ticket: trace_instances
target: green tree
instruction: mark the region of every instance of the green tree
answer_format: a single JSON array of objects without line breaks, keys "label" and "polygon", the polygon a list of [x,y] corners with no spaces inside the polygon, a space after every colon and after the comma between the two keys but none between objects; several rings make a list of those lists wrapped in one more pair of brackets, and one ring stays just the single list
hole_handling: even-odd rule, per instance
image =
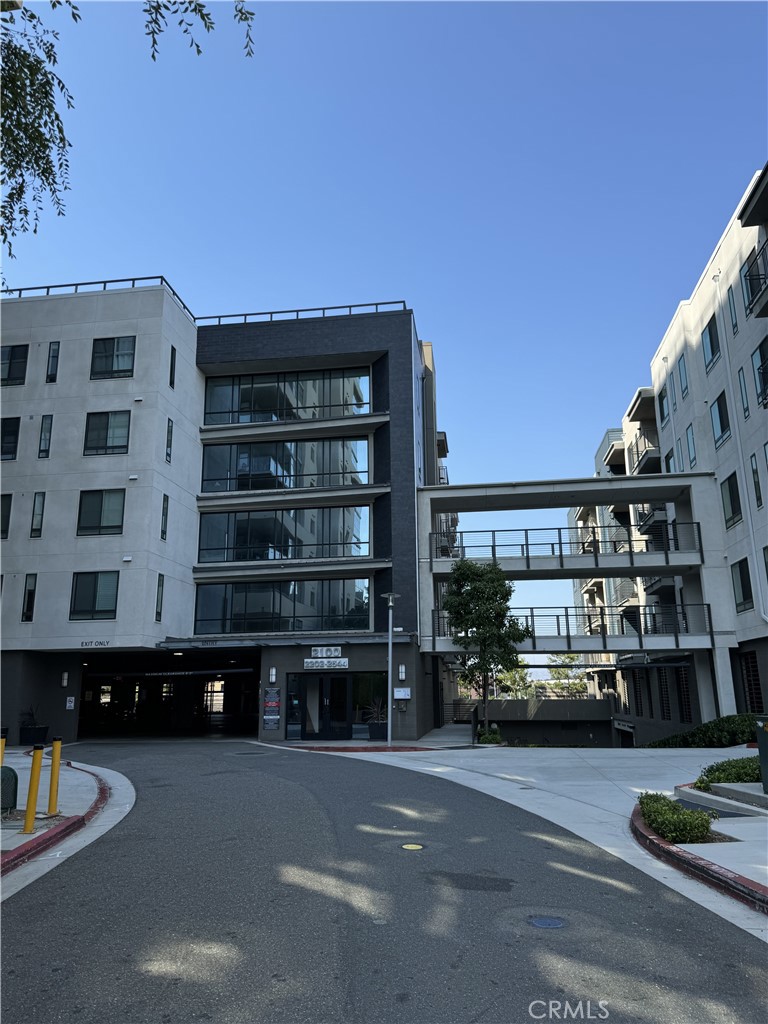
[{"label": "green tree", "polygon": [[572,693],[587,693],[586,671],[579,666],[580,655],[575,654],[563,653],[548,655],[547,660],[551,681],[553,688]]},{"label": "green tree", "polygon": [[508,698],[529,698],[535,696],[536,688],[535,682],[531,676],[527,663],[521,661],[517,667],[499,673],[496,677],[497,691]]},{"label": "green tree", "polygon": [[[24,4],[24,0],[0,0],[0,56],[3,70],[0,92],[2,104],[2,171],[0,178],[3,192],[0,238],[9,257],[13,257],[12,238],[29,231],[36,234],[46,199],[60,217],[65,214],[64,193],[70,189],[68,151],[71,145],[65,133],[63,111],[74,106],[73,97],[56,71],[58,33],[44,25],[37,11]],[[157,58],[160,37],[172,18],[198,56],[202,51],[194,35],[198,29],[209,33],[216,27],[206,4],[197,0],[144,0],[143,11],[152,60]],[[245,9],[245,0],[233,0],[235,21],[245,26],[245,54],[253,56],[251,30],[254,13]],[[64,7],[75,23],[82,19],[74,0],[49,0],[51,10]]]},{"label": "green tree", "polygon": [[515,586],[506,579],[502,570],[495,562],[483,564],[460,558],[454,564],[446,586],[443,607],[448,616],[449,631],[453,640],[465,653],[460,656],[462,667],[461,678],[475,687],[482,697],[484,730],[489,731],[488,710],[489,679],[499,672],[513,669],[519,666],[519,657],[516,645],[532,634],[511,615],[509,604]]}]

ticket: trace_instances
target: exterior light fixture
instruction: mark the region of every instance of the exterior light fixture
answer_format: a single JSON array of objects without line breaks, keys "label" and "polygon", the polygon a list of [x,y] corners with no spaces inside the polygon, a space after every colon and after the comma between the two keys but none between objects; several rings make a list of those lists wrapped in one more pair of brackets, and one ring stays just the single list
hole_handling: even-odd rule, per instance
[{"label": "exterior light fixture", "polygon": [[69,673],[65,671],[61,673],[61,687],[68,687],[68,681]]},{"label": "exterior light fixture", "polygon": [[398,680],[402,682],[406,680],[406,668],[405,664],[399,664],[398,669]]},{"label": "exterior light fixture", "polygon": [[276,667],[272,666],[269,670],[269,683],[275,683],[277,678],[277,674]]}]

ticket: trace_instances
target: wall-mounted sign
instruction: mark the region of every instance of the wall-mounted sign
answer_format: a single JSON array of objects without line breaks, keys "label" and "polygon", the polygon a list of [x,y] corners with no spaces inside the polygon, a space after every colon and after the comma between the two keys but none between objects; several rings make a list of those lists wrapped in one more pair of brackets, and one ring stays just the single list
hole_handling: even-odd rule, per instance
[{"label": "wall-mounted sign", "polygon": [[74,710],[75,706],[75,697],[66,697],[66,710]]},{"label": "wall-mounted sign", "polygon": [[394,688],[394,700],[406,700],[411,699],[411,687],[405,688]]},{"label": "wall-mounted sign", "polygon": [[348,658],[329,657],[327,658],[312,658],[304,659],[304,669],[348,669],[349,665]]},{"label": "wall-mounted sign", "polygon": [[635,725],[624,721],[614,720],[613,724],[615,728],[622,731],[633,732],[635,731]]},{"label": "wall-mounted sign", "polygon": [[311,656],[313,659],[322,658],[337,658],[341,657],[341,646],[329,646],[325,647],[311,647]]}]

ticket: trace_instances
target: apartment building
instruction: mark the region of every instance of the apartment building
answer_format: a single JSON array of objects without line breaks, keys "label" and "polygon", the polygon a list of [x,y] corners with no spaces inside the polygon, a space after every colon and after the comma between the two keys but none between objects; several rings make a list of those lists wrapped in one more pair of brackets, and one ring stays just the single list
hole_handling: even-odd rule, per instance
[{"label": "apartment building", "polygon": [[[680,303],[650,363],[651,385],[637,389],[619,428],[609,430],[596,454],[596,475],[641,476],[711,472],[715,476],[720,499],[705,528],[717,531],[717,555],[729,572],[730,584],[721,605],[712,611],[721,629],[734,635],[728,650],[736,710],[763,713],[768,705],[768,427],[768,167],[754,177],[688,299]],[[703,655],[682,651],[673,658],[649,658],[647,654],[619,657],[613,666],[595,666],[594,681],[603,689],[615,686],[628,727],[649,738],[701,720],[696,680],[704,670]],[[651,550],[670,550],[684,527],[669,502],[635,502],[626,505],[577,510],[573,518],[586,530],[593,524],[627,534]],[[702,598],[698,585],[670,570],[625,581],[623,593],[611,595],[627,606],[653,607],[661,617]],[[586,605],[601,601],[611,581],[597,580],[580,589],[579,600]]]},{"label": "apartment building", "polygon": [[[418,339],[413,314],[403,302],[196,318],[164,278],[25,289],[4,299],[2,363],[3,719],[12,743],[29,711],[53,736],[188,734],[220,729],[267,738],[329,739],[368,735],[364,708],[387,693],[387,645],[391,639],[399,698],[391,729],[396,738],[416,738],[434,724],[432,659],[422,660],[418,643],[416,489],[446,477],[447,439],[437,428],[432,347]],[[389,637],[387,594],[396,593],[393,634]]]}]

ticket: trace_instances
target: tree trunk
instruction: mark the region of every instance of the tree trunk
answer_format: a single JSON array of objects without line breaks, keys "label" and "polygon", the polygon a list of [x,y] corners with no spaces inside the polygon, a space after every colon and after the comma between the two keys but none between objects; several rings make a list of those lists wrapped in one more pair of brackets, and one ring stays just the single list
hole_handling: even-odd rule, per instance
[{"label": "tree trunk", "polygon": [[482,696],[483,706],[484,732],[489,733],[489,714],[488,710],[489,690],[489,679],[488,674],[483,674],[482,679]]}]

